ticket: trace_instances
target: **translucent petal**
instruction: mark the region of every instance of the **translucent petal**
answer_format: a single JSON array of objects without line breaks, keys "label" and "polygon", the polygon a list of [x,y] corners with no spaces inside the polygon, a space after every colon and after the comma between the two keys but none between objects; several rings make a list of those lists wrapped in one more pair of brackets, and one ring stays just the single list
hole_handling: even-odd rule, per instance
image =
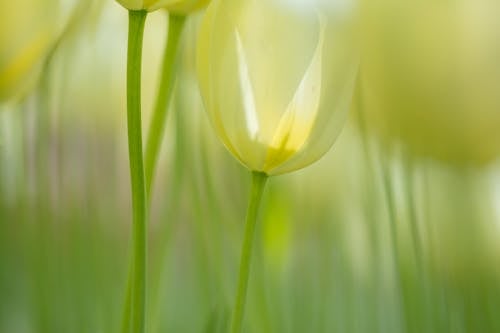
[{"label": "translucent petal", "polygon": [[[339,133],[348,104],[336,97],[344,97],[343,91],[351,89],[357,61],[351,24],[353,20],[352,13],[345,11],[342,15],[331,9],[330,2],[311,1],[308,6],[297,0],[216,0],[210,5],[201,28],[198,53],[198,71],[201,89],[208,115],[222,141],[235,156],[250,169],[274,174],[281,170],[291,171],[292,167],[302,167],[313,162],[317,155],[322,156],[331,146],[311,141],[311,137],[317,137],[316,131],[328,133],[321,125],[329,124],[331,144]],[[299,163],[294,162],[298,154],[305,157]],[[316,154],[306,154],[303,150],[316,150]],[[343,74],[336,79],[329,75]],[[323,124],[317,125],[319,118]]]},{"label": "translucent petal", "polygon": [[122,6],[130,10],[141,10],[154,11],[159,9],[164,8],[172,12],[179,14],[187,14],[194,11],[199,9],[207,5],[210,0],[117,0]]}]

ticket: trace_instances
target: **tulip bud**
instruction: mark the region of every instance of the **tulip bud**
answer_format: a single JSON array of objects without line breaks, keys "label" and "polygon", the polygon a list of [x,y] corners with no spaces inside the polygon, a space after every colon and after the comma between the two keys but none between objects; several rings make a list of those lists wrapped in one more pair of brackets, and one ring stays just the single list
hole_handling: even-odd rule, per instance
[{"label": "tulip bud", "polygon": [[163,8],[173,13],[177,14],[181,14],[185,15],[196,10],[200,9],[206,5],[210,0],[117,0],[121,5],[127,9],[132,10],[145,10],[150,12]]},{"label": "tulip bud", "polygon": [[273,175],[294,171],[313,163],[325,154],[338,136],[343,125],[350,102],[357,69],[358,58],[353,40],[353,11],[349,1],[299,0],[216,0],[209,6],[201,28],[198,46],[197,67],[201,91],[209,117],[219,137],[234,156],[249,169]]}]

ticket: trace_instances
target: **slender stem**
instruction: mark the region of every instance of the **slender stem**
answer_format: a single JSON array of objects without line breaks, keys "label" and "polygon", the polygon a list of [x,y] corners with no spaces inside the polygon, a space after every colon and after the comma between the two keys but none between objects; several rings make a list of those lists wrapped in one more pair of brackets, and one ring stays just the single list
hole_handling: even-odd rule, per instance
[{"label": "slender stem", "polygon": [[146,229],[147,217],[147,200],[145,188],[142,142],[141,103],[141,77],[142,51],[144,27],[147,14],[147,11],[129,11],[128,59],[127,70],[127,112],[128,134],[130,169],[132,192],[133,220],[132,240],[133,244],[133,251],[131,259],[131,277],[127,291],[131,293],[127,297],[125,308],[130,310],[125,312],[124,316],[130,315],[130,319],[124,318],[124,323],[130,323],[124,326],[124,332],[141,333],[145,332],[146,296],[146,259],[147,237]]},{"label": "slender stem", "polygon": [[250,271],[252,251],[255,229],[260,204],[268,177],[265,173],[257,172],[252,172],[252,185],[246,219],[246,223],[244,241],[241,254],[238,287],[237,294],[232,316],[230,333],[240,333],[243,319],[246,300],[248,280]]},{"label": "slender stem", "polygon": [[395,268],[399,273],[399,247],[398,236],[397,217],[395,203],[395,197],[393,189],[393,185],[391,179],[391,171],[389,166],[390,162],[388,161],[384,161],[382,166],[383,180],[383,187],[387,209],[389,216],[390,228],[391,242],[394,258],[394,264]]},{"label": "slender stem", "polygon": [[169,106],[172,98],[176,76],[176,61],[180,43],[180,39],[187,17],[170,14],[169,19],[168,32],[168,36],[165,48],[162,69],[161,79],[153,115],[151,121],[148,134],[145,151],[145,168],[146,190],[148,195],[151,195],[151,189],[162,139],[163,138]]},{"label": "slender stem", "polygon": [[[145,150],[144,171],[146,194],[150,201],[153,177],[158,157],[160,146],[164,131],[168,108],[171,100],[175,79],[175,62],[178,51],[180,38],[185,22],[185,16],[170,15],[169,19],[168,32],[163,61],[161,78],[152,119],[150,125]],[[133,284],[129,282],[126,295],[122,326],[122,332],[126,333],[130,332],[130,319],[132,303],[132,294]],[[133,279],[134,270],[132,263],[129,268],[129,281]]]},{"label": "slender stem", "polygon": [[373,302],[370,306],[377,310],[369,311],[373,324],[378,326],[381,318],[381,307],[377,304],[381,304],[378,296],[379,292],[379,282],[381,270],[379,247],[380,239],[378,236],[378,228],[380,224],[376,215],[377,207],[375,198],[377,197],[375,180],[376,176],[376,172],[374,166],[374,158],[367,127],[367,122],[365,112],[365,97],[364,82],[361,75],[358,75],[355,97],[355,109],[358,121],[359,128],[365,163],[364,174],[364,180],[363,182],[365,191],[363,191],[363,206],[366,218],[366,227],[369,232],[370,238],[370,248],[371,254],[370,267],[375,277],[372,279],[373,287],[369,289],[371,298]]},{"label": "slender stem", "polygon": [[[168,184],[168,192],[172,198],[165,203],[164,210],[166,213],[166,219],[172,223],[162,223],[159,233],[160,237],[158,242],[162,248],[158,251],[163,255],[153,263],[157,269],[155,276],[154,285],[149,288],[152,292],[153,315],[149,329],[153,332],[159,332],[158,326],[160,323],[160,318],[165,318],[160,311],[161,295],[164,295],[164,291],[168,283],[164,282],[168,279],[167,271],[167,265],[161,264],[165,262],[169,252],[168,247],[171,240],[172,232],[178,222],[177,217],[181,209],[180,204],[182,197],[182,193],[187,179],[184,175],[186,171],[184,167],[186,160],[186,153],[185,134],[181,113],[174,114],[175,126],[174,130],[176,135],[173,156],[173,165],[169,183]],[[177,110],[177,104],[181,104],[178,98],[175,102]]]},{"label": "slender stem", "polygon": [[132,259],[129,264],[127,278],[127,283],[126,290],[124,307],[123,308],[121,333],[130,333],[131,327],[131,319],[132,303],[133,281],[134,268]]},{"label": "slender stem", "polygon": [[408,302],[403,285],[403,278],[400,263],[401,262],[398,235],[398,220],[396,207],[395,194],[394,192],[389,157],[385,156],[386,161],[382,161],[383,191],[384,191],[385,199],[389,216],[391,246],[393,253],[394,267],[397,278],[396,282],[398,291],[402,302],[401,313],[403,325],[406,329],[405,332],[410,332],[407,312]]},{"label": "slender stem", "polygon": [[406,182],[405,187],[407,204],[409,209],[409,213],[411,232],[412,242],[418,273],[422,275],[424,267],[423,258],[423,249],[421,240],[421,236],[419,224],[419,220],[417,212],[417,205],[415,195],[415,176],[414,161],[411,155],[407,155],[405,163],[405,180]]}]

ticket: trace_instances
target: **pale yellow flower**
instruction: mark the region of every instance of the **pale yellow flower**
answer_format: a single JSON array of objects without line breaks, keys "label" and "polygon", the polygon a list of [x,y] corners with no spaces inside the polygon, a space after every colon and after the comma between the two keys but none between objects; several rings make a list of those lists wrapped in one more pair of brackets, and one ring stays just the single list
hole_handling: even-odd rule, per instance
[{"label": "pale yellow flower", "polygon": [[121,5],[127,9],[132,10],[139,10],[154,11],[163,8],[171,12],[185,15],[189,13],[197,10],[205,6],[210,0],[117,0]]},{"label": "pale yellow flower", "polygon": [[350,102],[358,63],[352,28],[353,16],[350,1],[288,0],[216,0],[209,6],[201,28],[198,47],[197,64],[201,91],[209,117],[219,137],[235,157],[251,170],[264,172],[270,175],[281,174],[302,168],[314,162],[326,153],[341,131]]},{"label": "pale yellow flower", "polygon": [[205,7],[211,1],[209,0],[177,0],[179,1],[174,1],[170,4],[165,7],[169,12],[174,13],[180,15],[186,15],[190,13],[201,9]]},{"label": "pale yellow flower", "polygon": [[84,20],[88,19],[87,13],[98,1],[88,0],[84,3],[77,0],[67,0],[63,2],[59,0],[18,0],[0,2],[0,101],[15,100],[23,97],[37,84],[41,73],[48,64],[51,56],[62,42],[72,38]]},{"label": "pale yellow flower", "polygon": [[22,95],[35,82],[43,64],[45,56],[50,49],[53,42],[57,37],[58,2],[54,0],[41,1],[31,0],[19,0],[14,2],[10,1],[0,1],[0,102],[9,99]]},{"label": "pale yellow flower", "polygon": [[380,0],[365,0],[364,31],[365,51],[363,72],[366,79],[364,93],[368,119],[368,127],[373,129],[391,144],[395,142],[402,143],[415,154],[459,165],[479,165],[488,163],[500,156],[500,64],[499,60],[500,42],[500,2],[488,0],[443,1],[425,0],[418,1]]}]

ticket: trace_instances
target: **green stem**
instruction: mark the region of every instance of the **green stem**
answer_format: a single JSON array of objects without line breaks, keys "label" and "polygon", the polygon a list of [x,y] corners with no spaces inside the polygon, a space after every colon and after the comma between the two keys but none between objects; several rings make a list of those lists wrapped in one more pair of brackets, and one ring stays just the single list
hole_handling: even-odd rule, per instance
[{"label": "green stem", "polygon": [[370,249],[371,253],[370,268],[374,275],[373,281],[373,287],[369,288],[371,297],[368,298],[374,302],[369,305],[377,310],[368,312],[371,317],[370,322],[374,325],[379,325],[380,315],[379,298],[377,298],[379,281],[381,269],[379,262],[380,258],[379,248],[380,240],[378,236],[378,229],[379,224],[376,217],[377,206],[373,198],[377,197],[375,181],[376,175],[374,164],[374,158],[370,143],[367,126],[367,122],[365,114],[365,103],[364,82],[361,78],[362,76],[358,74],[357,84],[355,94],[355,109],[357,112],[357,116],[365,164],[364,173],[364,179],[363,204],[366,227],[369,232],[370,238]]},{"label": "green stem", "polygon": [[168,32],[168,36],[165,48],[159,89],[154,110],[149,129],[145,151],[145,168],[146,190],[148,195],[151,195],[152,185],[162,139],[164,135],[166,120],[168,113],[169,105],[171,101],[176,77],[176,61],[180,43],[180,39],[187,17],[170,14],[169,19]]},{"label": "green stem", "polygon": [[145,333],[146,303],[146,259],[147,237],[146,229],[147,217],[147,200],[145,188],[142,142],[141,103],[141,77],[142,51],[144,28],[147,11],[129,11],[128,59],[127,68],[127,115],[130,170],[132,191],[133,221],[132,239],[133,245],[133,251],[131,259],[131,278],[127,289],[130,293],[127,297],[126,303],[124,316],[130,315],[129,319],[124,318],[124,333]]},{"label": "green stem", "polygon": [[127,284],[126,288],[125,301],[123,309],[122,318],[122,323],[121,333],[130,333],[132,304],[133,278],[134,271],[132,259],[129,264],[127,278]]},{"label": "green stem", "polygon": [[408,155],[405,162],[405,186],[407,205],[408,205],[410,222],[412,242],[414,253],[416,260],[417,269],[419,274],[423,274],[424,267],[423,258],[423,249],[417,211],[417,205],[415,195],[415,178],[414,161],[412,157]]},{"label": "green stem", "polygon": [[391,180],[390,161],[384,161],[382,166],[383,180],[383,187],[387,209],[390,224],[390,232],[391,244],[393,252],[394,262],[395,269],[399,272],[400,269],[399,264],[400,260],[399,255],[399,247],[398,236],[397,217],[395,203],[395,197],[393,189],[393,185]]},{"label": "green stem", "polygon": [[[162,73],[152,119],[150,125],[145,150],[144,170],[145,186],[147,196],[150,201],[153,177],[158,157],[160,146],[164,131],[168,108],[170,103],[175,82],[175,66],[179,45],[180,38],[185,22],[185,16],[170,15],[169,20],[167,40],[166,42],[162,67]],[[124,310],[122,328],[122,332],[126,333],[130,332],[130,318],[132,303],[132,281],[134,272],[132,264],[129,269],[129,279]]]},{"label": "green stem", "polygon": [[246,300],[248,280],[250,271],[252,251],[255,229],[259,207],[268,177],[265,173],[257,172],[252,172],[252,185],[247,214],[244,241],[241,254],[238,287],[237,294],[232,316],[231,325],[231,333],[240,333],[243,319]]},{"label": "green stem", "polygon": [[[184,136],[186,135],[181,119],[182,113],[175,113],[175,130],[176,135],[173,156],[173,166],[172,171],[168,185],[168,194],[172,198],[165,203],[164,210],[166,216],[165,219],[173,223],[162,223],[159,233],[160,237],[158,241],[161,248],[158,252],[161,253],[160,258],[155,261],[155,268],[157,268],[154,281],[155,284],[150,289],[152,293],[153,314],[150,329],[151,332],[159,332],[160,319],[164,319],[160,311],[161,297],[164,293],[168,284],[167,281],[169,277],[167,268],[164,264],[169,253],[168,248],[171,241],[172,232],[179,221],[178,216],[181,211],[180,203],[182,199],[183,191],[187,177],[184,177],[185,171],[184,164],[185,166],[186,148]],[[179,103],[179,98],[176,101],[176,110]]]},{"label": "green stem", "polygon": [[392,251],[393,253],[394,267],[397,278],[396,282],[397,286],[396,286],[402,303],[401,310],[401,318],[403,327],[405,327],[405,332],[410,332],[407,313],[408,303],[403,284],[403,276],[400,264],[401,260],[398,237],[398,221],[395,196],[392,179],[389,156],[385,156],[382,162],[383,189],[389,217],[390,234]]}]

